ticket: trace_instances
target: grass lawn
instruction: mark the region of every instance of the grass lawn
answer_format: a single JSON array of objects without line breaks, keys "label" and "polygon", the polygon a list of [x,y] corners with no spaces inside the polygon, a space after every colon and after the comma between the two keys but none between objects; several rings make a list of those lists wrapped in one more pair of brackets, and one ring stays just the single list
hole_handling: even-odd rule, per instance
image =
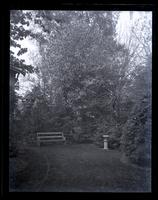
[{"label": "grass lawn", "polygon": [[35,147],[29,150],[26,155],[22,157],[25,160],[27,160],[27,167],[22,171],[16,174],[16,176],[14,188],[10,189],[12,191],[36,191],[51,192],[55,191],[60,192],[129,192],[150,192],[150,169],[142,169],[129,165],[125,164],[120,161],[120,153],[116,151],[112,150],[107,151],[97,147],[97,146],[90,144],[84,144],[62,145],[58,145],[50,145],[38,147]]}]

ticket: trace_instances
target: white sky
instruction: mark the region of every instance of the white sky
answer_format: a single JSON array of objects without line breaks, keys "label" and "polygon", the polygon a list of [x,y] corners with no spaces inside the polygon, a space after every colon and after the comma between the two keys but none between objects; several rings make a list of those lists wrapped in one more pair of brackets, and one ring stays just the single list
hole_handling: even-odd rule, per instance
[{"label": "white sky", "polygon": [[133,11],[132,19],[130,19],[130,12],[128,11],[122,11],[119,18],[117,26],[116,25],[118,36],[118,41],[124,43],[126,41],[130,34],[130,30],[132,26],[133,26],[136,21],[140,19],[148,13],[148,17],[150,17],[151,19],[152,13],[153,12],[143,11]]},{"label": "white sky", "polygon": [[116,25],[118,36],[119,43],[120,42],[124,43],[124,41],[129,35],[131,26],[133,25],[134,21],[140,17],[140,12],[134,12],[133,15],[132,20],[130,20],[130,12],[128,11],[122,11],[120,14],[119,20],[117,26]]},{"label": "white sky", "polygon": [[[130,19],[130,12],[128,11],[121,11],[117,26],[116,25],[117,30],[117,34],[118,34],[117,38],[119,42],[124,43],[127,39],[129,37],[130,31],[131,26],[133,25],[135,21],[142,17],[147,12],[139,11],[135,11],[134,10],[132,19]],[[35,62],[31,59],[34,57],[29,55],[37,54],[38,56],[38,48],[37,43],[34,42],[36,41],[30,40],[27,38],[22,41],[20,41],[20,42],[24,48],[28,48],[28,52],[19,57],[25,60],[26,64],[30,64],[33,65],[34,63]],[[31,89],[32,85],[32,83],[28,81],[28,76],[32,77],[36,79],[36,76],[34,75],[26,75],[26,77],[23,77],[22,74],[19,78],[20,88],[18,92],[20,95],[24,95],[26,91]]]}]

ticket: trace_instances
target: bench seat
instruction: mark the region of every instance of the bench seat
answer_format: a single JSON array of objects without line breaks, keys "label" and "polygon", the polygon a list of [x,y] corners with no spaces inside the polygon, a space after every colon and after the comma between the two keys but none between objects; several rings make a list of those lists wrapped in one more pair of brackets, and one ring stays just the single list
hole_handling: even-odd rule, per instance
[{"label": "bench seat", "polygon": [[63,133],[61,132],[38,132],[37,135],[37,144],[40,146],[41,143],[52,142],[65,142],[66,140],[66,138],[65,138]]}]

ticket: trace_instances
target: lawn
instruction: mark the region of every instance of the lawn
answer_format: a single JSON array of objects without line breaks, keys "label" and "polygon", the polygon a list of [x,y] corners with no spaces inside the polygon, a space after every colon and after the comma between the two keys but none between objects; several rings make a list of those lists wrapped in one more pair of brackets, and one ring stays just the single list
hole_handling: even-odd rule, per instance
[{"label": "lawn", "polygon": [[38,147],[34,147],[27,150],[25,154],[20,158],[28,162],[24,169],[17,173],[14,182],[14,186],[11,186],[10,191],[32,191],[36,192],[40,191],[47,192],[116,192],[150,192],[150,168],[143,168],[145,169],[134,167],[133,165],[125,164],[120,161],[120,152],[112,150],[107,151],[100,148],[92,144],[68,144],[64,145],[58,144],[60,145],[50,145]]}]

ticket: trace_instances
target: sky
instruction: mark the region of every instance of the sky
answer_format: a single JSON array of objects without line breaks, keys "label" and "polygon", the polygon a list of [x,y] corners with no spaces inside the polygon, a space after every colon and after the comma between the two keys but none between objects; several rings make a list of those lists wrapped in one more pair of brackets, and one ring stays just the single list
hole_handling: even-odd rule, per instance
[{"label": "sky", "polygon": [[[135,21],[142,17],[142,16],[146,14],[146,12],[140,11],[135,11],[133,12],[133,16],[134,17],[130,18],[130,12],[128,11],[121,11],[120,14],[118,22],[116,28],[117,36],[117,40],[121,43],[125,43],[127,40],[130,34],[130,30]],[[28,48],[28,52],[22,55],[20,58],[25,59],[26,64],[29,64],[34,65],[33,56],[30,55],[38,55],[38,47],[36,42],[27,38],[20,42],[21,44],[24,48]],[[23,96],[27,90],[31,90],[32,84],[28,79],[29,77],[32,78],[36,79],[38,78],[34,75],[26,75],[24,78],[21,74],[21,76],[19,76],[19,84],[20,88],[18,92],[19,94]],[[16,53],[16,50],[15,51]]]},{"label": "sky", "polygon": [[136,20],[140,17],[141,13],[139,12],[133,12],[133,16],[131,20],[130,17],[130,12],[128,11],[122,11],[120,14],[120,15],[117,26],[116,26],[118,37],[119,42],[124,43],[127,38],[128,38],[130,33],[130,29],[133,24],[135,21]]}]

